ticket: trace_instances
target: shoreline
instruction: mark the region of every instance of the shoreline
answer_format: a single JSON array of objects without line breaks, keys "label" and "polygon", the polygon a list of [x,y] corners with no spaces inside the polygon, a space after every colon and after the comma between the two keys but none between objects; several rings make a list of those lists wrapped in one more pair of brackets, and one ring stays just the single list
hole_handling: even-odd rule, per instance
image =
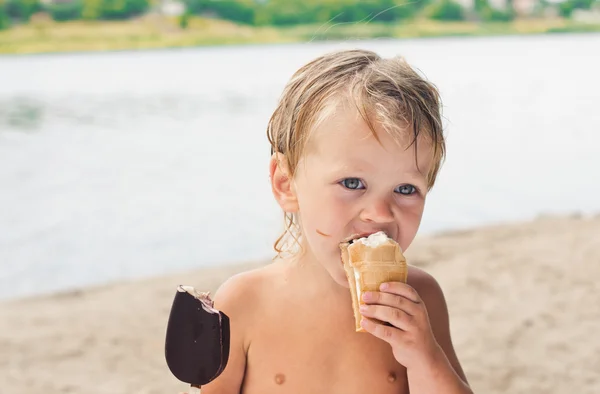
[{"label": "shoreline", "polygon": [[137,20],[119,21],[84,22],[80,21],[32,23],[16,26],[0,32],[0,55],[35,55],[133,51],[165,49],[184,49],[204,47],[261,45],[382,39],[413,39],[455,37],[494,37],[535,35],[600,33],[600,23],[585,23],[562,19],[540,19],[516,20],[512,22],[441,22],[420,19],[394,24],[375,23],[340,25],[304,25],[284,27],[239,25],[229,21],[192,17],[188,29],[180,29],[175,18],[159,18],[148,16]]},{"label": "shoreline", "polygon": [[[139,276],[110,279],[77,287],[70,287],[59,289],[19,295],[14,297],[0,297],[0,305],[15,302],[29,302],[41,298],[66,297],[77,296],[89,291],[91,292],[107,290],[115,286],[124,286],[131,283],[159,280],[172,277],[180,277],[186,275],[192,275],[199,271],[225,270],[234,272],[249,266],[257,267],[270,263],[270,259],[266,257],[261,259],[235,260],[217,263],[202,264],[186,269],[156,274],[143,274]],[[493,231],[494,229],[535,223],[539,221],[558,219],[563,220],[585,220],[600,217],[600,212],[594,213],[571,212],[559,214],[540,214],[528,219],[492,222],[474,226],[463,226],[423,233],[419,232],[416,237],[413,245],[418,245],[422,242],[439,238],[454,237],[471,234],[481,231]],[[406,254],[410,255],[413,248],[412,244]]]},{"label": "shoreline", "polygon": [[[506,393],[557,394],[572,391],[583,394],[600,392],[600,341],[596,333],[600,315],[596,278],[600,275],[600,214],[547,216],[528,221],[506,224],[498,224],[419,237],[405,254],[409,263],[422,268],[437,278],[445,294],[450,314],[453,340],[459,357],[475,392],[494,394]],[[164,335],[170,307],[178,284],[188,284],[212,293],[231,275],[266,264],[265,260],[197,269],[140,280],[130,280],[73,291],[0,302],[0,355],[0,387],[12,394],[85,392],[92,394],[142,393],[154,394],[184,391],[186,386],[171,376],[164,360]]]}]

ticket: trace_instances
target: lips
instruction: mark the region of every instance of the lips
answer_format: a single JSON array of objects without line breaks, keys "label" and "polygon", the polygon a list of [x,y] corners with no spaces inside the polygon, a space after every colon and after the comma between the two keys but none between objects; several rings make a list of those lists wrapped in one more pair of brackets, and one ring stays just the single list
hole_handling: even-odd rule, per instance
[{"label": "lips", "polygon": [[351,244],[355,241],[359,239],[368,237],[368,236],[383,230],[377,230],[375,231],[362,233],[358,233],[354,234],[349,237],[345,238],[342,242],[342,243],[346,243]]}]

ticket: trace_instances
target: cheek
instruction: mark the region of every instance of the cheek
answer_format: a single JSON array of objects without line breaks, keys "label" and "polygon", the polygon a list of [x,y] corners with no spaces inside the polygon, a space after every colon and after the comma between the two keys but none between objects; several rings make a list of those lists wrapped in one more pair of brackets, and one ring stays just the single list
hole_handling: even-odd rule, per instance
[{"label": "cheek", "polygon": [[307,236],[315,234],[322,238],[334,238],[335,242],[339,242],[341,237],[347,236],[344,233],[346,225],[350,220],[349,217],[351,215],[348,203],[333,193],[321,192],[323,193],[317,193],[311,198],[307,198],[302,201],[299,200],[300,212],[302,220],[303,226],[307,232]]},{"label": "cheek", "polygon": [[403,251],[406,251],[414,239],[419,229],[424,209],[423,203],[420,203],[413,206],[404,209],[402,215],[402,220],[400,226],[400,245]]}]

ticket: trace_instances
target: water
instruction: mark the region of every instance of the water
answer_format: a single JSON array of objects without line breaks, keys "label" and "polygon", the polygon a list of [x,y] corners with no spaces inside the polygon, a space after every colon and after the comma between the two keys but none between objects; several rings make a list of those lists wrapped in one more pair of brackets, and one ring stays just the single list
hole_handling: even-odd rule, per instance
[{"label": "water", "polygon": [[0,58],[0,297],[16,297],[110,281],[271,256],[271,246],[280,229],[281,217],[271,195],[268,180],[269,147],[265,135],[266,122],[287,79],[301,64],[328,50],[362,46],[387,56],[400,53],[438,85],[444,99],[449,155],[433,193],[429,196],[421,233],[531,218],[543,213],[600,212],[600,34],[469,39],[387,40],[272,46],[257,46],[92,54],[48,55]]}]

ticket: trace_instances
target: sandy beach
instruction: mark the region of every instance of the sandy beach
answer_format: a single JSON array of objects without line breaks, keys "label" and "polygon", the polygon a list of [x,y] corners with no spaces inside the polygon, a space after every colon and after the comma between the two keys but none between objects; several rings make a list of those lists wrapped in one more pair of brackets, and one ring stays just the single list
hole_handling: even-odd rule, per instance
[{"label": "sandy beach", "polygon": [[[450,311],[453,337],[458,354],[475,392],[485,394],[511,393],[518,394],[600,393],[600,293],[597,281],[600,276],[600,214],[593,217],[544,217],[530,222],[498,225],[469,230],[419,237],[406,254],[412,264],[423,268],[437,277],[445,292]],[[46,393],[127,394],[176,393],[186,388],[170,374],[164,360],[164,333],[170,307],[177,285],[183,283],[213,291],[228,277],[237,272],[262,265],[268,262],[252,262],[136,281],[132,281],[41,297],[0,302],[0,394]]]}]

